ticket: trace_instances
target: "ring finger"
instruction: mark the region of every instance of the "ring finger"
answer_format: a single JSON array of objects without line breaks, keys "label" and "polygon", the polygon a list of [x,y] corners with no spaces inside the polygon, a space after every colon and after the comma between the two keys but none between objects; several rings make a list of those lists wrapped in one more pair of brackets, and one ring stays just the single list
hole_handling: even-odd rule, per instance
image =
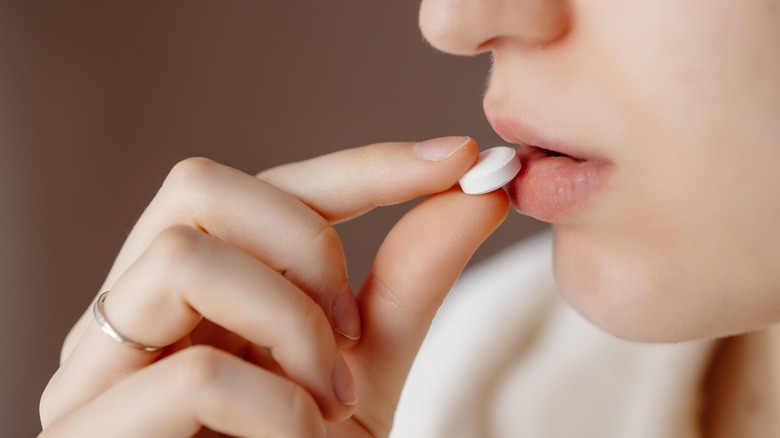
[{"label": "ring finger", "polygon": [[[143,345],[171,345],[187,337],[203,317],[257,345],[268,347],[287,376],[311,392],[327,419],[342,418],[350,413],[355,401],[351,374],[339,353],[327,318],[318,304],[280,274],[252,257],[213,237],[185,226],[174,226],[164,231],[131,267],[119,278],[104,304],[106,317],[116,331]],[[55,417],[93,398],[119,380],[158,359],[159,354],[129,348],[113,341],[93,322],[46,389],[58,394],[45,399],[56,400],[58,405],[49,407]]]}]

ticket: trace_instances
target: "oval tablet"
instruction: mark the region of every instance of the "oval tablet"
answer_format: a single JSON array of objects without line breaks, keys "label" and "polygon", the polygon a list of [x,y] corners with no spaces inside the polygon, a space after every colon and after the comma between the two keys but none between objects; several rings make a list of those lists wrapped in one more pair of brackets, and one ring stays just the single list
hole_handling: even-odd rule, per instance
[{"label": "oval tablet", "polygon": [[516,152],[513,148],[505,146],[498,146],[486,150],[480,153],[477,161],[474,166],[470,169],[460,178],[459,182],[463,192],[469,194],[475,195],[487,193],[499,188],[510,182],[519,172],[521,168],[521,163]]}]

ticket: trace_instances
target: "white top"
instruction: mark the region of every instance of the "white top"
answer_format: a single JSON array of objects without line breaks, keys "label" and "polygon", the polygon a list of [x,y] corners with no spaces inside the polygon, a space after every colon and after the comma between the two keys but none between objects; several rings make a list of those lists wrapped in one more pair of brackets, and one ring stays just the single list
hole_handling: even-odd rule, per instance
[{"label": "white top", "polygon": [[416,360],[402,395],[391,436],[399,438],[475,437],[586,438],[658,438],[699,437],[700,385],[715,346],[710,340],[670,345],[637,344],[618,339],[594,327],[575,312],[559,297],[552,274],[551,235],[546,233],[530,239],[469,270],[458,282],[440,310]]}]

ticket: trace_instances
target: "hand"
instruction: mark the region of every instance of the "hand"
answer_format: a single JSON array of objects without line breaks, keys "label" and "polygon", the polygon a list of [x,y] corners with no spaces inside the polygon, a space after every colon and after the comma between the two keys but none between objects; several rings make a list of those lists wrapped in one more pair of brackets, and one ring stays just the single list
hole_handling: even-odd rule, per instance
[{"label": "hand", "polygon": [[[349,150],[265,171],[255,178],[204,159],[189,159],[177,165],[128,238],[102,289],[111,290],[104,309],[114,328],[133,340],[150,345],[169,345],[161,354],[144,352],[119,345],[100,332],[89,311],[79,320],[64,344],[61,365],[41,398],[43,436],[191,436],[203,428],[240,436],[325,436],[387,436],[400,391],[418,347],[440,302],[477,246],[496,228],[509,210],[503,192],[474,197],[449,189],[476,159],[477,147],[471,140],[449,144],[460,147],[438,162],[419,158],[420,147],[404,143],[381,144]],[[395,203],[437,192],[414,208],[392,229],[376,256],[372,269],[356,300],[349,289],[341,244],[330,224],[360,215],[376,206]],[[429,154],[442,150],[441,141]],[[356,386],[359,405],[353,405]]]}]

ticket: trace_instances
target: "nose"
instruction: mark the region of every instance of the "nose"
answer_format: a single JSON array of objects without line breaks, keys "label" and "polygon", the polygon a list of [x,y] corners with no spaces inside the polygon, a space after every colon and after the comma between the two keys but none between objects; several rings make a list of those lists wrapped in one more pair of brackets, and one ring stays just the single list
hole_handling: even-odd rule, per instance
[{"label": "nose", "polygon": [[549,43],[563,36],[569,28],[569,0],[423,0],[420,9],[420,25],[423,35],[435,47],[450,54],[471,55],[490,50],[501,41],[512,41],[530,45]]}]

